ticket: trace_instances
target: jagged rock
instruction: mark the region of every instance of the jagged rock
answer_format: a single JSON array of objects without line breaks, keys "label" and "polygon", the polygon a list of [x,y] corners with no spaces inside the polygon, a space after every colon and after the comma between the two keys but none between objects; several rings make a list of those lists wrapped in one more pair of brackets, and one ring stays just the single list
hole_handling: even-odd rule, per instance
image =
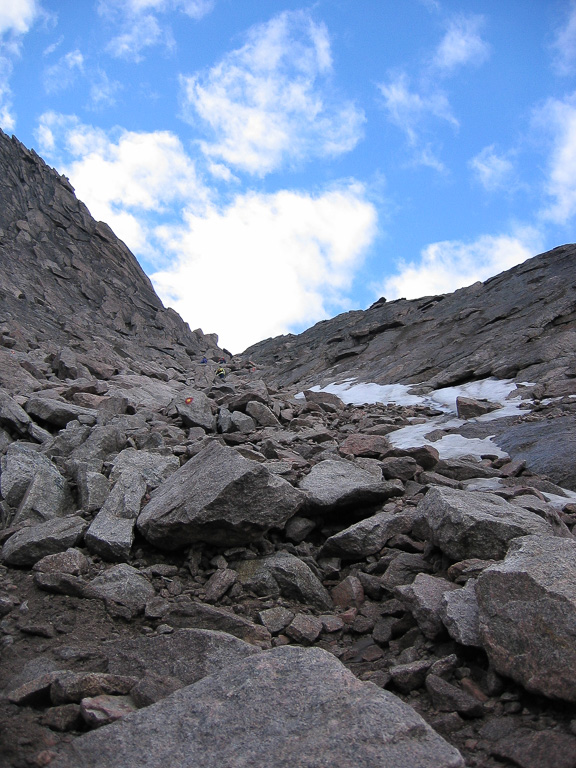
[{"label": "jagged rock", "polygon": [[68,548],[65,551],[45,556],[36,562],[33,567],[33,571],[45,573],[64,573],[78,576],[84,573],[88,570],[89,562],[87,557],[83,554],[81,550],[74,548]]},{"label": "jagged rock", "polygon": [[529,534],[537,534],[543,536],[553,536],[553,530],[551,526],[536,515],[509,503],[500,497],[487,493],[481,494],[445,488],[431,488],[418,506],[418,511],[425,519],[429,527],[432,540],[446,555],[454,560],[463,560],[469,558],[494,559],[502,559],[506,553],[509,543],[515,538]]},{"label": "jagged rock", "polygon": [[515,728],[511,734],[498,740],[491,750],[492,754],[510,761],[521,768],[572,768],[576,751],[576,736],[553,731],[540,732],[527,728]]},{"label": "jagged rock", "polygon": [[480,634],[478,602],[475,591],[475,579],[470,579],[463,588],[445,592],[442,597],[440,616],[443,623],[451,637],[463,646],[483,647]]},{"label": "jagged rock", "polygon": [[273,555],[257,560],[244,561],[237,566],[240,579],[243,583],[255,586],[257,591],[259,583],[265,585],[264,589],[268,591],[271,587],[275,594],[279,594],[298,601],[310,604],[321,610],[325,610],[333,606],[328,592],[306,563],[299,558],[287,552],[278,552]]},{"label": "jagged rock", "polygon": [[433,674],[429,674],[426,679],[426,687],[434,706],[441,711],[455,711],[466,717],[481,717],[484,712],[483,704],[466,692],[438,676]]},{"label": "jagged rock", "polygon": [[93,513],[101,509],[110,494],[111,486],[109,479],[99,471],[93,471],[86,462],[80,462],[76,474],[76,478],[80,505],[85,511]]},{"label": "jagged rock", "polygon": [[5,390],[0,388],[0,425],[14,431],[18,434],[23,435],[27,434],[31,420],[29,416],[26,412]]},{"label": "jagged rock", "polygon": [[[377,766],[406,764],[414,768],[461,768],[465,765],[460,754],[440,737],[409,707],[387,692],[358,680],[327,652],[315,649],[306,650],[284,647],[248,658],[173,694],[152,707],[141,710],[125,720],[78,738],[53,765],[58,768],[81,764],[89,768],[104,763],[109,767],[131,768],[144,762],[152,768],[174,762],[185,768],[202,762],[208,768],[236,763],[239,755],[255,764],[272,764],[278,768],[294,765],[295,756],[302,755],[311,764],[321,762],[339,768],[353,764],[373,768]],[[183,729],[181,725],[183,714],[192,727]]]},{"label": "jagged rock", "polygon": [[125,563],[121,563],[108,569],[92,580],[90,585],[101,598],[112,601],[126,607],[135,613],[139,613],[143,611],[147,601],[156,593],[148,580],[135,568]]},{"label": "jagged rock", "polygon": [[495,403],[485,400],[479,400],[462,396],[458,396],[456,400],[457,413],[460,418],[465,419],[476,418],[487,413],[497,410],[501,407],[499,403]]},{"label": "jagged rock", "polygon": [[82,541],[87,525],[86,521],[76,515],[62,518],[56,518],[40,524],[21,529],[9,538],[4,545],[0,553],[0,559],[7,564],[19,566],[31,566],[39,560],[48,555],[64,551],[70,547],[74,547]]},{"label": "jagged rock", "polygon": [[87,697],[81,701],[81,716],[89,727],[96,728],[113,723],[136,711],[137,708],[135,703],[131,697],[119,695],[115,696],[107,694],[103,694],[93,697]]},{"label": "jagged rock", "polygon": [[385,482],[377,482],[372,474],[349,462],[330,460],[325,460],[316,464],[309,473],[299,482],[299,488],[307,493],[309,506],[324,511],[328,511],[352,505],[370,505],[402,493],[397,485]]},{"label": "jagged rock", "polygon": [[419,573],[431,573],[432,567],[428,561],[420,554],[414,553],[401,552],[398,556],[394,558],[387,568],[381,579],[382,586],[386,589],[392,590],[396,587],[412,583]]},{"label": "jagged rock", "polygon": [[101,694],[122,695],[129,693],[136,682],[136,678],[124,675],[93,672],[77,673],[70,671],[57,673],[50,687],[50,697],[53,704],[57,705],[69,703],[79,703],[83,698],[97,696]]},{"label": "jagged rock", "polygon": [[280,423],[268,406],[257,401],[249,401],[246,405],[245,412],[254,419],[257,424],[264,427],[280,427]]},{"label": "jagged rock", "polygon": [[478,577],[476,588],[479,610],[480,633],[483,645],[495,669],[519,682],[529,690],[557,699],[576,701],[576,542],[567,539],[527,536],[513,540],[505,560],[488,568]]},{"label": "jagged rock", "polygon": [[230,418],[232,426],[237,430],[243,434],[248,434],[252,432],[256,429],[256,423],[252,417],[238,410],[239,411],[233,411]]},{"label": "jagged rock", "polygon": [[314,643],[318,638],[323,630],[323,622],[317,617],[305,614],[297,614],[291,623],[287,626],[285,631],[287,636],[296,641],[306,645]]},{"label": "jagged rock", "polygon": [[138,518],[138,529],[152,543],[165,549],[177,549],[195,541],[205,541],[213,543],[242,544],[258,538],[273,526],[282,526],[301,506],[303,494],[281,478],[270,473],[262,464],[244,459],[232,449],[213,443],[190,460],[152,493],[150,500]]},{"label": "jagged rock", "polygon": [[423,686],[428,672],[433,663],[429,660],[420,660],[404,664],[400,664],[395,666],[390,669],[390,678],[395,687],[401,692],[408,693]]},{"label": "jagged rock", "polygon": [[211,400],[202,392],[198,390],[186,388],[183,394],[175,404],[175,408],[185,427],[200,427],[209,432],[215,431],[216,420],[212,410]]},{"label": "jagged rock", "polygon": [[341,454],[362,457],[378,457],[387,452],[390,448],[390,442],[383,436],[357,433],[348,436],[345,440],[340,443],[339,449]]},{"label": "jagged rock", "polygon": [[463,459],[447,459],[438,461],[435,467],[435,472],[458,481],[462,481],[474,478],[485,478],[498,477],[500,473],[491,467],[485,466],[478,461],[474,461]]},{"label": "jagged rock", "polygon": [[78,420],[85,424],[92,425],[96,423],[98,414],[96,410],[81,407],[56,398],[51,396],[47,396],[41,393],[36,393],[30,397],[26,404],[26,410],[28,414],[45,423],[58,428],[65,427],[67,423],[74,420]]},{"label": "jagged rock", "polygon": [[39,463],[22,499],[13,520],[13,525],[19,525],[23,523],[37,523],[44,522],[57,517],[62,517],[73,511],[73,501],[71,491],[68,483],[51,462],[45,461]]},{"label": "jagged rock", "polygon": [[332,599],[335,605],[343,609],[347,609],[353,607],[359,608],[364,602],[365,598],[364,589],[360,580],[354,576],[350,575],[345,578],[337,585],[332,589],[331,594]]},{"label": "jagged rock", "polygon": [[11,507],[18,507],[22,501],[24,495],[36,476],[40,473],[44,479],[44,483],[52,487],[57,494],[59,488],[65,496],[65,481],[54,464],[39,451],[37,447],[31,444],[22,442],[15,442],[10,444],[1,460],[0,489],[2,496]]},{"label": "jagged rock", "polygon": [[328,538],[321,549],[320,556],[334,556],[346,559],[360,559],[378,552],[393,535],[410,532],[413,520],[413,516],[409,513],[401,513],[381,512],[367,518]]},{"label": "jagged rock", "polygon": [[127,559],[135,536],[134,529],[141,505],[147,490],[147,483],[144,475],[139,472],[132,473],[126,472],[120,476],[109,495],[105,503],[92,522],[85,535],[85,542],[88,549],[107,560],[120,561]]},{"label": "jagged rock", "polygon": [[144,450],[136,450],[132,448],[126,448],[120,452],[113,462],[113,467],[110,473],[110,481],[114,483],[125,474],[132,474],[136,472],[142,475],[148,487],[152,489],[164,482],[180,465],[177,457]]},{"label": "jagged rock", "polygon": [[444,625],[441,618],[441,608],[443,599],[446,593],[459,589],[456,585],[441,578],[432,576],[424,573],[418,573],[411,584],[397,587],[395,593],[412,613],[424,635],[432,640],[444,630]]},{"label": "jagged rock", "polygon": [[259,613],[259,618],[261,622],[268,630],[272,634],[277,634],[281,632],[291,623],[294,618],[294,613],[287,609],[279,606],[274,608],[267,609]]}]

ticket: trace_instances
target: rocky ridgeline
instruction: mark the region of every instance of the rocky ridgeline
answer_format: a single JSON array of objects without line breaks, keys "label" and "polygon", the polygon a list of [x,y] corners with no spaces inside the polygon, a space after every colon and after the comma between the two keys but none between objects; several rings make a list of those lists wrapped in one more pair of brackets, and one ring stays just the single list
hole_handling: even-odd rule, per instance
[{"label": "rocky ridgeline", "polygon": [[[307,391],[304,400],[268,387],[248,362],[229,363],[226,382],[215,379],[216,362],[192,365],[189,378],[160,379],[137,376],[52,381],[26,396],[0,393],[2,538],[0,589],[3,766],[105,766],[186,765],[482,766],[572,766],[576,764],[576,542],[571,532],[576,520],[576,505],[567,498],[552,507],[538,488],[563,496],[563,490],[526,470],[525,463],[494,457],[441,460],[432,446],[402,450],[391,447],[389,433],[434,415],[430,408],[386,405],[346,406],[334,395]],[[497,493],[474,490],[485,479],[498,480]]]},{"label": "rocky ridgeline", "polygon": [[[174,312],[164,309],[132,255],[104,224],[95,222],[65,180],[19,143],[0,133],[0,760],[1,768],[174,766],[332,766],[336,768],[443,768],[476,767],[576,768],[576,506],[559,484],[575,489],[573,269],[574,246],[558,249],[485,284],[445,298],[385,304],[336,319],[338,334],[312,335],[264,343],[254,365],[247,356],[228,361],[226,381],[214,377],[220,355],[216,337],[191,330]],[[486,423],[475,419],[492,405],[460,400],[461,432],[474,437],[495,434],[511,457],[441,459],[433,444],[394,449],[389,435],[408,424],[422,424],[437,414],[425,406],[346,406],[335,396],[306,389],[351,371],[360,378],[380,382],[417,381],[426,388],[491,375],[524,378],[525,414]]]},{"label": "rocky ridgeline", "polygon": [[194,358],[217,350],[217,337],[191,330],[173,310],[165,309],[133,255],[105,223],[95,221],[75,195],[70,183],[14,138],[10,139],[0,130],[0,385],[12,392],[39,390],[46,375],[63,375],[70,378],[87,377],[105,378],[114,373],[127,372],[166,378],[186,370]]}]

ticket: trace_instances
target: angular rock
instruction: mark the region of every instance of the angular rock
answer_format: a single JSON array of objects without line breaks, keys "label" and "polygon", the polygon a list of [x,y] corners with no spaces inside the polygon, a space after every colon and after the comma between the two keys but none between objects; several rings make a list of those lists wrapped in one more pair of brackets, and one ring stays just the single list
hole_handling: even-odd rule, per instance
[{"label": "angular rock", "polygon": [[7,540],[0,553],[0,559],[9,565],[22,566],[31,566],[47,555],[63,552],[69,548],[77,546],[82,540],[88,524],[82,517],[74,516],[61,518],[56,518],[47,522],[21,529]]},{"label": "angular rock", "polygon": [[332,589],[331,594],[332,599],[335,605],[343,609],[347,609],[352,607],[359,608],[364,603],[365,597],[364,590],[361,581],[354,576],[350,575],[345,578],[337,585]]},{"label": "angular rock", "polygon": [[483,647],[480,633],[478,604],[475,591],[475,579],[470,579],[463,588],[445,592],[443,596],[440,611],[441,620],[451,637],[463,646]]},{"label": "angular rock", "polygon": [[88,726],[92,728],[96,728],[113,723],[123,718],[132,713],[138,711],[135,702],[128,696],[115,696],[107,694],[103,694],[93,697],[88,697],[82,700],[80,705],[82,717]]},{"label": "angular rock", "polygon": [[385,511],[371,516],[328,538],[321,549],[321,556],[334,556],[346,559],[360,559],[376,553],[385,546],[386,542],[396,534],[409,532],[412,525],[413,517],[408,513],[394,513]]},{"label": "angular rock", "polygon": [[[236,765],[241,754],[246,765],[272,765],[276,768],[291,768],[300,755],[311,765],[329,765],[333,768],[400,766],[405,765],[411,768],[463,768],[464,762],[460,754],[439,736],[408,706],[386,691],[358,680],[331,655],[321,650],[283,647],[246,659],[173,694],[160,702],[106,728],[80,737],[53,764],[55,768],[67,768],[77,765],[93,768],[104,764],[109,768],[161,767],[169,763],[185,768],[199,765],[208,768]],[[183,717],[189,726],[182,728]]]},{"label": "angular rock", "polygon": [[240,411],[233,411],[230,418],[232,427],[243,434],[249,434],[255,431],[256,427],[256,423],[252,417]]},{"label": "angular rock", "polygon": [[432,542],[453,560],[463,560],[469,558],[492,559],[501,559],[505,556],[509,543],[516,537],[532,534],[547,536],[553,536],[553,528],[538,516],[509,503],[500,497],[490,493],[475,493],[445,488],[431,488],[418,506],[418,512],[424,516],[430,529]]},{"label": "angular rock", "polygon": [[73,420],[80,420],[84,423],[89,424],[96,424],[98,414],[96,410],[74,405],[66,401],[40,393],[36,393],[31,396],[26,404],[26,412],[30,415],[54,427],[59,428],[65,427],[67,423]]},{"label": "angular rock", "polygon": [[267,609],[260,612],[259,617],[261,622],[268,630],[272,634],[277,634],[283,631],[291,622],[294,618],[294,613],[286,608],[278,606],[278,607]]},{"label": "angular rock", "polygon": [[215,431],[216,424],[216,420],[212,410],[212,401],[202,392],[198,390],[186,388],[175,404],[176,410],[185,427],[200,427],[209,432]]},{"label": "angular rock", "polygon": [[233,449],[212,443],[184,465],[152,493],[150,501],[139,516],[137,525],[142,534],[154,545],[167,549],[178,549],[196,541],[227,545],[244,544],[260,537],[271,528],[282,526],[288,518],[297,512],[303,500],[303,494],[283,479],[270,473],[262,464],[244,459]]},{"label": "angular rock", "polygon": [[476,418],[487,413],[494,411],[502,407],[499,403],[494,403],[487,400],[479,400],[462,396],[457,396],[456,401],[457,413],[459,418],[464,419]]},{"label": "angular rock", "polygon": [[125,474],[131,475],[137,473],[143,477],[150,488],[155,488],[167,479],[179,468],[180,464],[176,456],[162,454],[144,450],[136,450],[132,448],[126,448],[120,452],[113,462],[113,467],[110,473],[110,481],[114,483]]},{"label": "angular rock", "polygon": [[78,549],[70,548],[63,552],[47,555],[35,563],[33,570],[38,572],[47,573],[65,573],[78,576],[84,573],[88,570],[89,562],[85,555]]},{"label": "angular rock", "polygon": [[62,517],[73,511],[73,499],[69,484],[50,461],[40,463],[20,503],[13,521],[14,526],[23,523],[41,523],[58,517]]},{"label": "angular rock", "polygon": [[381,579],[382,586],[386,589],[391,590],[402,585],[411,584],[419,573],[430,573],[432,570],[432,566],[421,554],[402,552],[392,560]]},{"label": "angular rock", "polygon": [[147,579],[135,568],[125,563],[121,563],[108,569],[92,580],[90,585],[102,599],[109,600],[124,606],[135,613],[142,612],[148,599],[155,595],[155,590]]},{"label": "angular rock", "polygon": [[484,708],[480,702],[468,693],[434,674],[429,674],[426,679],[426,688],[432,700],[433,706],[441,711],[453,711],[457,712],[465,717],[482,717],[484,713]]},{"label": "angular rock", "polygon": [[421,630],[426,637],[433,639],[445,629],[441,619],[441,609],[443,598],[446,593],[459,589],[456,585],[441,578],[422,573],[418,573],[411,584],[397,587],[395,592],[415,618]]},{"label": "angular rock", "polygon": [[58,673],[51,685],[50,692],[50,697],[53,704],[57,705],[69,703],[79,703],[83,698],[97,696],[101,694],[122,695],[129,693],[136,682],[136,678],[123,675],[110,674],[97,672],[74,673],[76,672],[67,671],[62,673]]},{"label": "angular rock", "polygon": [[21,435],[26,435],[28,431],[31,420],[29,416],[26,412],[10,395],[6,390],[0,388],[0,426],[5,427]]},{"label": "angular rock", "polygon": [[371,505],[398,494],[399,490],[390,483],[376,481],[373,475],[350,462],[330,460],[324,460],[314,465],[311,471],[299,482],[299,488],[307,493],[309,506],[326,511],[349,506]]},{"label": "angular rock", "polygon": [[14,442],[8,446],[5,455],[1,458],[0,489],[1,495],[11,507],[17,507],[21,503],[28,488],[38,473],[42,474],[44,484],[49,488],[53,485],[54,489],[63,488],[64,479],[54,464],[33,445],[22,442]]},{"label": "angular rock", "polygon": [[495,670],[501,674],[511,677],[529,690],[553,698],[576,702],[576,542],[567,539],[527,536],[514,540],[504,561],[488,568],[479,576],[476,585],[482,643]]},{"label": "angular rock", "polygon": [[317,617],[305,614],[299,613],[294,618],[290,625],[286,627],[285,631],[287,636],[299,643],[306,644],[312,644],[318,639],[323,629],[323,622]]},{"label": "angular rock", "polygon": [[250,401],[246,404],[245,413],[253,418],[258,425],[265,427],[280,427],[280,423],[268,406],[257,401]]},{"label": "angular rock", "polygon": [[378,457],[387,452],[391,446],[387,438],[383,436],[357,433],[350,435],[340,444],[339,449],[340,453],[344,455],[351,454],[355,456],[366,457]]}]

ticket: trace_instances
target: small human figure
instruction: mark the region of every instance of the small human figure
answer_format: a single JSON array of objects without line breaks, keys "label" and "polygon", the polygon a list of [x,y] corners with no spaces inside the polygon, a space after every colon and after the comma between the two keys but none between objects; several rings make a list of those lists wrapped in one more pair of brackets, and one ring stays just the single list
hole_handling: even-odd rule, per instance
[{"label": "small human figure", "polygon": [[201,360],[201,364],[207,364],[208,362],[208,361],[205,355]]},{"label": "small human figure", "polygon": [[226,373],[225,369],[224,368],[220,366],[216,371],[216,377],[220,378],[221,380],[225,379]]}]

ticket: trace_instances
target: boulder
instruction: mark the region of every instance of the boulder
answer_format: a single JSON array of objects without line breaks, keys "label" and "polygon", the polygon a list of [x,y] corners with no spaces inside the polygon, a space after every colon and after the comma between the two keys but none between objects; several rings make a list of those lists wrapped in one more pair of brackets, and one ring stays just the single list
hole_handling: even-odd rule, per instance
[{"label": "boulder", "polygon": [[284,647],[251,656],[172,694],[163,700],[105,728],[83,735],[65,748],[65,752],[52,765],[56,768],[68,768],[79,765],[92,768],[106,764],[107,768],[159,768],[171,763],[183,768],[201,765],[205,768],[240,765],[270,765],[279,768],[291,768],[295,765],[329,765],[335,768],[402,766],[413,768],[463,768],[464,762],[459,752],[436,734],[412,708],[373,684],[361,682],[327,651]]},{"label": "boulder", "polygon": [[254,419],[257,424],[264,427],[280,427],[280,423],[274,414],[268,406],[258,401],[249,401],[246,405],[245,412]]},{"label": "boulder", "polygon": [[424,517],[429,528],[432,542],[442,550],[447,556],[456,561],[469,558],[492,559],[501,559],[505,556],[509,543],[516,537],[532,534],[543,536],[553,536],[554,532],[552,526],[537,515],[507,502],[500,497],[489,493],[475,493],[453,489],[432,487],[418,506],[418,513]]},{"label": "boulder", "polygon": [[270,634],[266,628],[255,624],[249,620],[228,610],[198,602],[184,601],[175,604],[164,617],[165,622],[172,626],[182,628],[193,628],[210,630],[227,633],[258,647],[270,647]]},{"label": "boulder", "polygon": [[101,599],[111,601],[127,608],[134,613],[139,613],[143,611],[147,601],[155,595],[155,590],[149,581],[141,574],[139,570],[125,563],[121,563],[106,570],[92,580],[90,586]]},{"label": "boulder", "polygon": [[151,494],[151,499],[138,518],[138,528],[147,540],[163,549],[175,550],[197,541],[219,544],[243,544],[259,538],[271,528],[283,526],[287,519],[297,512],[303,501],[303,494],[283,479],[269,472],[263,464],[242,458],[236,451],[214,442],[192,458]]},{"label": "boulder", "polygon": [[374,480],[374,475],[351,462],[327,459],[319,462],[313,466],[309,474],[300,481],[299,488],[307,493],[308,501],[308,506],[324,511],[328,511],[349,506],[366,506],[377,503],[394,495],[400,495],[400,484]]},{"label": "boulder", "polygon": [[418,573],[411,584],[397,587],[395,592],[413,615],[426,638],[433,639],[445,629],[441,619],[441,610],[443,598],[445,594],[458,589],[456,585],[441,578],[422,573]]},{"label": "boulder", "polygon": [[476,579],[469,579],[463,588],[445,592],[442,597],[440,616],[443,623],[451,637],[457,642],[464,646],[482,647],[482,642],[480,634],[478,604],[475,591]]},{"label": "boulder", "polygon": [[328,538],[322,547],[320,556],[334,556],[346,559],[360,559],[376,553],[385,546],[386,542],[396,534],[410,532],[413,518],[409,513],[395,513],[384,511],[371,516]]},{"label": "boulder", "polygon": [[484,570],[477,580],[476,587],[482,643],[493,666],[499,673],[511,677],[529,690],[552,698],[576,702],[576,542],[570,539],[527,536],[513,540],[506,557],[503,561]]},{"label": "boulder", "polygon": [[186,388],[179,397],[175,404],[175,408],[185,427],[200,427],[209,432],[215,431],[216,424],[216,420],[212,410],[212,401],[202,392],[198,390]]},{"label": "boulder", "polygon": [[73,420],[80,420],[84,423],[89,424],[95,424],[99,413],[94,409],[85,408],[51,396],[48,396],[43,393],[35,393],[29,399],[26,404],[26,412],[33,417],[54,427],[59,428],[65,427],[67,423]]},{"label": "boulder", "polygon": [[22,566],[32,566],[39,560],[48,555],[66,551],[69,547],[75,547],[81,542],[88,524],[83,518],[76,516],[69,516],[50,520],[41,524],[23,528],[10,537],[3,546],[0,555],[0,559],[9,565]]}]

